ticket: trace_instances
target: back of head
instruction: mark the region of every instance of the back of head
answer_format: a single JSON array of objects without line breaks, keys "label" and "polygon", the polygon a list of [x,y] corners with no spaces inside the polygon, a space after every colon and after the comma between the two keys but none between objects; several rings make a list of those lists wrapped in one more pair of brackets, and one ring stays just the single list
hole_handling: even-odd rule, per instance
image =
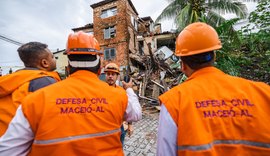
[{"label": "back of head", "polygon": [[184,29],[178,36],[176,42],[176,49],[175,54],[176,56],[180,56],[182,61],[187,64],[193,69],[198,69],[214,62],[214,53],[213,51],[221,48],[222,47],[217,33],[214,28],[213,28],[209,25],[205,23],[200,22],[196,22],[191,24],[184,28]]},{"label": "back of head", "polygon": [[100,47],[98,42],[94,37],[92,34],[88,34],[81,31],[80,32],[74,33],[69,35],[67,43],[66,53],[64,53],[68,55],[69,66],[71,71],[70,72],[72,73],[78,70],[88,70],[97,74],[100,68],[100,56],[104,54],[100,51]]},{"label": "back of head", "polygon": [[45,52],[47,47],[48,47],[47,45],[39,42],[31,42],[27,43],[18,48],[17,50],[19,54],[20,59],[21,59],[25,66],[25,67],[36,68],[39,64],[40,60],[45,57],[46,57],[47,53]]}]

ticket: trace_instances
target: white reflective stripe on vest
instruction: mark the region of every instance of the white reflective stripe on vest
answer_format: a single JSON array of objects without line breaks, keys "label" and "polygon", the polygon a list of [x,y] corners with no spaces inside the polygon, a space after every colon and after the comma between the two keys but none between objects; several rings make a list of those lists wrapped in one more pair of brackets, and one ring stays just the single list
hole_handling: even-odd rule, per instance
[{"label": "white reflective stripe on vest", "polygon": [[266,148],[270,148],[270,143],[255,142],[251,141],[241,140],[216,140],[208,144],[200,145],[193,145],[195,146],[190,145],[178,146],[177,149],[180,150],[188,150],[195,151],[206,150],[211,148],[216,145],[244,145],[257,147]]},{"label": "white reflective stripe on vest", "polygon": [[119,127],[118,129],[113,130],[99,133],[87,134],[84,135],[70,136],[62,138],[53,139],[49,140],[34,140],[33,144],[45,145],[47,144],[60,143],[66,141],[71,141],[81,139],[87,139],[95,137],[105,136],[108,135],[119,132],[121,131]]}]

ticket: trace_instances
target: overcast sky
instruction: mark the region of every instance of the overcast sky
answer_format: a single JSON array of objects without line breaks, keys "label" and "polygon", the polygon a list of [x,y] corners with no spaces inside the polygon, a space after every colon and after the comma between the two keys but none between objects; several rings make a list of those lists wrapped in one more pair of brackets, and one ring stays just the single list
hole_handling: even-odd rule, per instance
[{"label": "overcast sky", "polygon": [[[21,43],[26,43],[32,41],[37,41],[46,43],[53,52],[57,49],[65,49],[66,41],[68,34],[72,32],[72,28],[80,27],[93,22],[91,4],[102,1],[100,0],[26,0],[0,0],[0,35],[10,38]],[[133,3],[140,17],[151,16],[153,21],[169,3],[165,0],[132,0]],[[21,66],[23,65],[18,56],[17,51],[18,46],[0,39],[0,66]],[[161,24],[163,31],[169,30],[173,28],[173,24],[167,21]]]}]

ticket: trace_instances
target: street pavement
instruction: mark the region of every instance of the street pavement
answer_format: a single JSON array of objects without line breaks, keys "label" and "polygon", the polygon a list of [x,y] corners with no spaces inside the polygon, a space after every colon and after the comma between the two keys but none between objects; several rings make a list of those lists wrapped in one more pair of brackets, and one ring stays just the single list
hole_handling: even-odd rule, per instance
[{"label": "street pavement", "polygon": [[126,135],[124,144],[124,148],[125,156],[155,156],[156,154],[156,144],[157,136],[158,118],[159,114],[157,110],[152,109],[150,110],[144,110],[142,120],[139,121],[135,123],[133,123],[134,129],[134,131],[131,137],[127,135]]}]

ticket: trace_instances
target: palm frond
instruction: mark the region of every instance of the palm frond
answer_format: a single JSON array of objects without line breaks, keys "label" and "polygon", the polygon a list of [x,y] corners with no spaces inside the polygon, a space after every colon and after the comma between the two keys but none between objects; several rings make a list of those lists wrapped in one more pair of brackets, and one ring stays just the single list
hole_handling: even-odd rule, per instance
[{"label": "palm frond", "polygon": [[259,2],[261,0],[241,0],[239,1],[246,2]]},{"label": "palm frond", "polygon": [[237,40],[239,41],[238,35],[236,31],[233,27],[233,25],[234,25],[241,19],[239,18],[232,18],[234,19],[227,20],[217,27],[216,30],[218,33],[219,34],[222,36],[226,36],[230,38],[232,40]]},{"label": "palm frond", "polygon": [[175,24],[177,25],[178,29],[178,31],[180,31],[189,24],[192,23],[191,17],[192,15],[192,13],[189,13],[192,11],[191,6],[190,4],[189,4],[185,6],[177,16],[175,20]]},{"label": "palm frond", "polygon": [[206,20],[207,20],[206,22],[212,26],[216,28],[217,27],[226,20],[225,19],[224,17],[223,17],[219,14],[214,11],[209,10],[206,15]]},{"label": "palm frond", "polygon": [[207,5],[209,10],[214,10],[218,13],[223,14],[229,13],[233,13],[237,15],[237,17],[242,18],[246,18],[247,16],[247,8],[245,4],[241,2],[233,2],[230,0],[217,0],[219,1],[211,0],[213,1],[209,1]]},{"label": "palm frond", "polygon": [[178,1],[175,1],[175,0],[169,4],[162,12],[157,18],[155,21],[155,23],[162,21],[160,20],[169,19],[174,19],[181,10],[181,9],[183,6],[183,4],[182,3],[178,3]]},{"label": "palm frond", "polygon": [[167,2],[171,3],[176,0],[166,0]]}]

